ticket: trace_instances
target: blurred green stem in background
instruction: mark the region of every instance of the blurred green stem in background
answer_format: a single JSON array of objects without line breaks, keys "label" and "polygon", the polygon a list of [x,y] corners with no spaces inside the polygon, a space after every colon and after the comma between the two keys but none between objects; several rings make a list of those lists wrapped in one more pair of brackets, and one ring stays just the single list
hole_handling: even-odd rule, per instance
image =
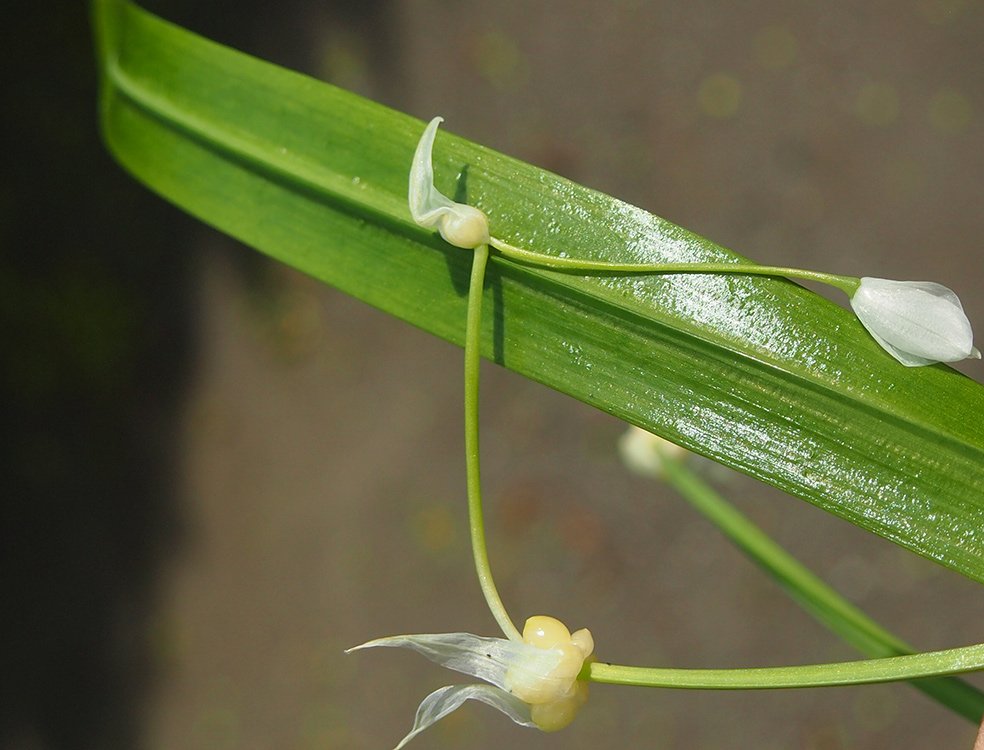
[{"label": "blurred green stem in background", "polygon": [[[915,650],[854,606],[787,552],[715,490],[686,464],[687,453],[668,442],[654,436],[650,444],[658,463],[658,476],[669,484],[753,561],[778,581],[794,600],[820,622],[862,653],[871,658],[895,657],[913,654]],[[913,686],[975,723],[980,721],[984,712],[984,693],[961,679],[950,677],[913,680]]]}]

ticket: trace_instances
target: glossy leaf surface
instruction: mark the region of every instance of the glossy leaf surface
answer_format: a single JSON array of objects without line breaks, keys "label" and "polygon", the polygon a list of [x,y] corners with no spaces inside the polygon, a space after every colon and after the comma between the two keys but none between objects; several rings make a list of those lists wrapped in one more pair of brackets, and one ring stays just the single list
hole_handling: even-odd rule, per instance
[{"label": "glossy leaf surface", "polygon": [[[493,255],[489,270],[483,354],[525,375],[772,484],[977,580],[984,579],[984,387],[945,367],[903,368],[877,345],[850,312],[784,279],[687,275],[657,277],[581,276],[521,267]],[[106,142],[117,159],[141,182],[211,225],[302,271],[452,342],[462,343],[470,254],[413,225],[407,206],[407,173],[424,123],[310,78],[215,44],[119,0],[96,0],[93,11],[103,78],[101,113]],[[493,234],[514,244],[545,253],[629,262],[739,260],[739,256],[640,209],[442,131],[434,147],[437,188],[488,213]]]}]

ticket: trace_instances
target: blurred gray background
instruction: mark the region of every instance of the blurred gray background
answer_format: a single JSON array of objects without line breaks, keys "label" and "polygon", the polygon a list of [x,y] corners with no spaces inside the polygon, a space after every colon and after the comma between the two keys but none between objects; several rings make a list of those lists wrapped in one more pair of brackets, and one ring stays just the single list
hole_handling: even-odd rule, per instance
[{"label": "blurred gray background", "polygon": [[[269,261],[181,215],[125,176],[100,148],[95,129],[94,74],[83,10],[67,2],[15,18],[5,56],[6,161],[0,175],[0,230],[6,439],[3,599],[6,604],[0,743],[9,748],[371,749],[395,746],[426,693],[460,679],[407,652],[385,651],[343,656],[342,649],[374,637],[407,632],[496,632],[472,572],[465,517],[460,350]],[[440,113],[450,130],[650,210],[756,260],[852,274],[935,280],[955,288],[977,328],[984,330],[981,188],[984,158],[984,3],[964,0],[808,4],[696,2],[453,2],[394,0],[259,3],[158,0],[145,6],[226,44],[316,76],[425,119]],[[492,561],[505,602],[516,619],[543,612],[591,629],[604,660],[671,666],[761,666],[852,659],[856,654],[816,625],[668,488],[627,474],[614,449],[624,424],[489,364],[482,385],[483,466]],[[487,707],[468,705],[413,742],[416,748],[970,748],[976,729],[905,685],[826,690],[743,693],[660,691],[598,685],[574,726],[554,736],[521,729]],[[868,612],[923,649],[981,642],[982,587],[763,485],[698,460],[698,469],[775,537]],[[981,381],[979,362],[959,368]]]}]

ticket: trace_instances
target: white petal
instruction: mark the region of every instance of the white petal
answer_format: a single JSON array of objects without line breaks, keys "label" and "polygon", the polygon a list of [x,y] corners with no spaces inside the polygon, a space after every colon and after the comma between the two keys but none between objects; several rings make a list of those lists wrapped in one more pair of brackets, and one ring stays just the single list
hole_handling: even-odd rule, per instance
[{"label": "white petal", "polygon": [[443,634],[422,634],[395,636],[377,639],[355,647],[346,652],[375,647],[394,647],[409,648],[416,651],[435,663],[453,670],[476,677],[499,687],[509,689],[506,679],[507,672],[511,672],[511,680],[518,674],[548,675],[557,668],[564,656],[563,652],[557,649],[542,649],[525,643],[497,638],[482,637],[467,633],[447,633]]},{"label": "white petal", "polygon": [[419,733],[460,707],[467,700],[477,700],[493,707],[509,717],[514,722],[525,727],[536,728],[531,718],[529,706],[505,691],[488,685],[459,685],[440,688],[429,695],[422,701],[417,711],[413,727],[394,750],[400,750]]},{"label": "white petal", "polygon": [[851,305],[861,322],[883,348],[906,366],[918,366],[940,362],[952,362],[975,356],[972,330],[957,296],[947,287],[931,282],[905,282],[865,277],[851,299]]},{"label": "white petal", "polygon": [[873,326],[869,326],[859,314],[859,319],[877,343],[897,360],[904,365],[908,367],[916,367],[932,365],[941,360],[926,358],[913,355],[894,346],[879,335]]},{"label": "white petal", "polygon": [[414,222],[425,227],[436,227],[440,216],[446,214],[454,207],[454,203],[434,187],[432,163],[432,150],[438,126],[443,121],[443,117],[435,117],[429,123],[419,141],[413,159],[409,181],[409,206]]}]

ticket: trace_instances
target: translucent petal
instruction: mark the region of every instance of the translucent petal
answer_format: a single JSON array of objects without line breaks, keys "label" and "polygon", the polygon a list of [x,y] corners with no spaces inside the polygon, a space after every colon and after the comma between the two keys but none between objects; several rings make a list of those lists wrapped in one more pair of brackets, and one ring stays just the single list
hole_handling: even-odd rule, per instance
[{"label": "translucent petal", "polygon": [[450,212],[455,204],[434,187],[432,160],[432,149],[438,127],[443,121],[443,117],[435,117],[429,123],[419,141],[414,155],[409,178],[409,208],[414,221],[419,225],[432,228],[437,226],[440,217]]},{"label": "translucent petal", "polygon": [[417,735],[458,708],[467,700],[477,700],[493,707],[509,717],[514,722],[525,727],[536,728],[530,716],[530,707],[504,690],[488,685],[475,685],[446,686],[435,691],[423,700],[417,711],[413,727],[394,750],[399,750]]},{"label": "translucent petal", "polygon": [[980,355],[973,345],[973,332],[956,294],[946,287],[932,282],[907,282],[865,277],[851,299],[851,305],[861,322],[879,344],[903,364],[909,366],[919,366],[940,362],[951,362]]},{"label": "translucent petal", "polygon": [[[518,678],[550,680],[546,676],[557,668],[564,657],[563,651],[556,649],[541,649],[528,644],[497,638],[482,637],[467,633],[405,635],[380,638],[352,648],[348,652],[367,648],[382,647],[396,647],[413,649],[435,663],[453,670],[476,677],[506,690],[510,687],[505,677],[510,673],[510,681]],[[569,686],[557,688],[561,692],[565,692]]]}]

